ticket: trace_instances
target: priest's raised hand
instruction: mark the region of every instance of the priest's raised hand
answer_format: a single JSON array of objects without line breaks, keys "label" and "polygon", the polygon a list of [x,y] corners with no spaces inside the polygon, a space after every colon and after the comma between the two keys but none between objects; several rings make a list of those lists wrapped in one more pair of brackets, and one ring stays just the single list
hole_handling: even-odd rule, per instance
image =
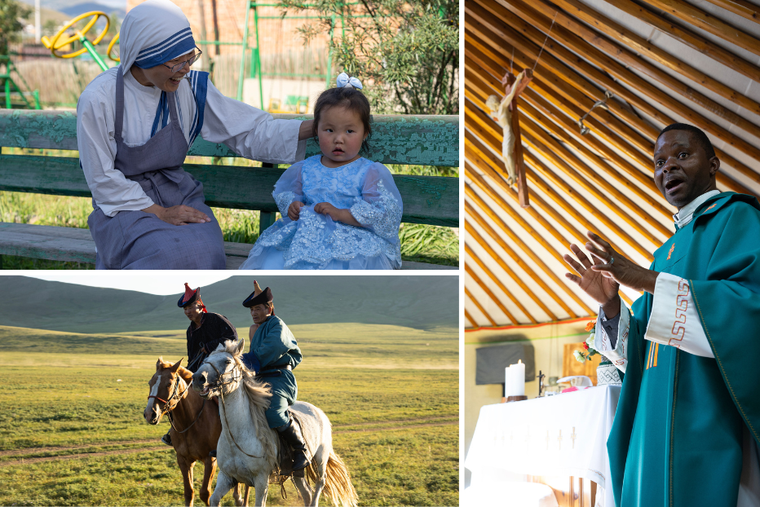
[{"label": "priest's raised hand", "polygon": [[563,258],[578,274],[566,273],[566,277],[579,285],[581,289],[592,297],[601,305],[607,318],[612,318],[620,312],[620,300],[617,296],[620,284],[638,291],[646,291],[653,294],[658,273],[654,271],[641,267],[614,250],[610,244],[595,233],[588,231],[587,235],[590,241],[585,244],[585,249],[593,259],[593,263],[585,253],[575,244],[571,244],[570,248],[578,260],[567,254]]}]

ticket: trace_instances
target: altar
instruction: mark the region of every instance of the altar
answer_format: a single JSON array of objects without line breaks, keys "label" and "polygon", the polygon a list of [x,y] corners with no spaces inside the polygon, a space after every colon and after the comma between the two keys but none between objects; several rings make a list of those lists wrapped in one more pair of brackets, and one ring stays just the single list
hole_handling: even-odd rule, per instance
[{"label": "altar", "polygon": [[533,476],[562,476],[583,478],[592,481],[598,486],[595,504],[606,507],[615,507],[610,482],[610,471],[606,443],[612,425],[621,387],[607,385],[538,399],[482,406],[475,431],[465,461],[465,467],[472,472],[472,486],[479,484],[478,477],[493,477],[493,470],[498,469],[514,474]]}]

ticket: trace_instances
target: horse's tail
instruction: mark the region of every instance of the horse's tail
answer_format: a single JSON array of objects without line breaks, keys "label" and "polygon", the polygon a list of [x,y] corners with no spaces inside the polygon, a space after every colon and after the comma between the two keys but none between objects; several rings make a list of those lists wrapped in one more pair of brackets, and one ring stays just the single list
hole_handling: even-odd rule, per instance
[{"label": "horse's tail", "polygon": [[[334,451],[331,452],[327,463],[326,470],[325,485],[322,494],[331,500],[333,505],[340,507],[356,507],[358,503],[358,496],[352,484],[349,472],[346,466],[339,456]],[[307,469],[307,474],[312,483],[318,481],[313,463]]]}]

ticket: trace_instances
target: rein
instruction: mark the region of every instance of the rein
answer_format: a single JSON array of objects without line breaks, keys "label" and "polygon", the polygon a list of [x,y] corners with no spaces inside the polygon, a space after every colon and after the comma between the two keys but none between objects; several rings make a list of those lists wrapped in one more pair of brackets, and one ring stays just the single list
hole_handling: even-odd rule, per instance
[{"label": "rein", "polygon": [[[249,454],[242,449],[235,439],[231,431],[231,429],[226,417],[226,408],[224,398],[224,389],[219,389],[219,396],[221,401],[222,413],[227,431],[236,447],[244,454],[249,457],[260,459],[266,458],[264,456],[258,456]],[[219,381],[211,387],[215,389],[219,387],[231,384],[239,381],[241,377],[237,377],[228,382],[222,382],[224,375],[220,373],[216,367],[210,362],[206,361],[206,364],[212,367],[217,374]],[[240,369],[239,363],[236,363],[235,368],[228,373],[234,373]]]}]

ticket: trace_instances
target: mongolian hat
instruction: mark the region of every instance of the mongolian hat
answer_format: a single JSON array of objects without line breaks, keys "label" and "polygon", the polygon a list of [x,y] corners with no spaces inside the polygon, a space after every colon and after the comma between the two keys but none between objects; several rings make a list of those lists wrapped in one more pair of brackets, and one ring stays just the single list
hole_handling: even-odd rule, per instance
[{"label": "mongolian hat", "polygon": [[242,305],[249,308],[261,304],[265,304],[273,300],[272,292],[269,287],[263,290],[261,289],[256,280],[254,280],[254,291],[245,300]]},{"label": "mongolian hat", "polygon": [[189,287],[188,283],[185,283],[185,292],[179,299],[177,303],[178,307],[183,308],[196,301],[202,302],[200,295],[200,287],[194,290]]}]

